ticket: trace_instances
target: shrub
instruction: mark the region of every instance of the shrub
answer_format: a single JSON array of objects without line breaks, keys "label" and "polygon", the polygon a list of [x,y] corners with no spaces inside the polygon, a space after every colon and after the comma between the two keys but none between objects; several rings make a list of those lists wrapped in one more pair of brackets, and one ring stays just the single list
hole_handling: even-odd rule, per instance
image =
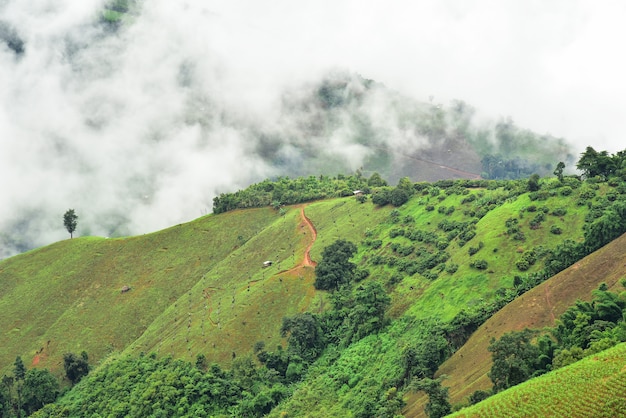
[{"label": "shrub", "polygon": [[447,273],[452,274],[453,274],[458,270],[459,266],[458,264],[454,263],[450,263],[446,266],[445,270]]},{"label": "shrub", "polygon": [[523,260],[518,260],[516,263],[516,267],[521,271],[525,271],[529,269],[530,267],[529,263],[525,260],[521,259]]},{"label": "shrub", "polygon": [[480,249],[480,247],[470,247],[468,250],[469,257],[470,256],[472,256],[477,253]]},{"label": "shrub", "polygon": [[389,235],[390,238],[394,238],[398,236],[404,236],[405,234],[405,230],[401,228],[394,228],[390,230]]},{"label": "shrub", "polygon": [[514,233],[512,237],[514,240],[521,241],[525,241],[525,236],[522,231],[518,231]]},{"label": "shrub", "polygon": [[568,196],[572,194],[573,190],[570,186],[565,186],[560,189],[560,194],[563,196]]},{"label": "shrub", "polygon": [[445,250],[448,247],[449,243],[447,240],[439,240],[436,245],[437,249],[441,250]]},{"label": "shrub", "polygon": [[403,278],[403,275],[399,273],[395,273],[388,277],[387,284],[392,286],[401,282]]},{"label": "shrub", "polygon": [[562,233],[562,229],[556,225],[552,225],[550,229],[550,231],[552,234],[559,235]]},{"label": "shrub", "polygon": [[563,216],[567,214],[567,210],[565,208],[561,207],[557,208],[552,211],[552,215],[557,216]]},{"label": "shrub", "polygon": [[390,202],[393,206],[397,207],[401,206],[408,201],[410,196],[409,195],[404,189],[399,188],[395,188],[391,193],[390,198]]},{"label": "shrub", "polygon": [[488,268],[488,263],[486,260],[480,259],[481,260],[476,260],[470,263],[470,267],[475,268],[480,270],[484,270]]}]

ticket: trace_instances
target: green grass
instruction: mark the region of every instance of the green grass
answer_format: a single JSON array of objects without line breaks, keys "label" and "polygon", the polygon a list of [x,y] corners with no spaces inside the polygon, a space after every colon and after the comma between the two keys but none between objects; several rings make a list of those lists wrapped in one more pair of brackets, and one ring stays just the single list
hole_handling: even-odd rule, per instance
[{"label": "green grass", "polygon": [[[112,350],[122,350],[138,338],[159,315],[198,281],[211,267],[219,262],[245,241],[255,236],[268,225],[276,220],[277,216],[271,209],[233,212],[221,217],[209,216],[151,234],[129,238],[109,239],[90,237],[67,240],[4,260],[0,265],[0,329],[8,331],[0,348],[0,365],[5,370],[19,354],[28,366],[33,362],[59,372],[63,352],[87,351],[94,362]],[[120,289],[125,285],[132,286],[132,291],[122,294]]]},{"label": "green grass", "polygon": [[527,417],[531,416],[552,417],[581,417],[606,418],[626,416],[626,342],[615,347],[584,359],[569,366],[530,380],[491,397],[480,403],[451,415],[458,418],[483,417]]}]

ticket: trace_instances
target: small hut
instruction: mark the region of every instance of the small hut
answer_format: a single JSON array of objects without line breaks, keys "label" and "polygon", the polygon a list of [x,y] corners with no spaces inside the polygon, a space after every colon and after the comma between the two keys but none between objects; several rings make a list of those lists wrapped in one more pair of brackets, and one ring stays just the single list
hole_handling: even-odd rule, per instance
[{"label": "small hut", "polygon": [[131,287],[127,285],[126,285],[121,288],[121,293],[125,293],[131,290]]},{"label": "small hut", "polygon": [[268,260],[268,261],[263,262],[263,267],[265,268],[270,267],[273,263],[273,262]]}]

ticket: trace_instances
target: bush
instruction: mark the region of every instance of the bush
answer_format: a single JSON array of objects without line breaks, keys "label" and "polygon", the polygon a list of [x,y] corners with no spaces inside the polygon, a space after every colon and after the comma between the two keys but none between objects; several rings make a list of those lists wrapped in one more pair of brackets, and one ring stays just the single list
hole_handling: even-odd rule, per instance
[{"label": "bush", "polygon": [[397,207],[401,206],[408,201],[410,196],[409,195],[404,189],[399,188],[395,188],[391,193],[390,200],[390,202],[393,206]]},{"label": "bush", "polygon": [[405,234],[405,230],[401,228],[395,228],[390,230],[389,235],[390,238],[394,238],[398,236],[404,236]]},{"label": "bush", "polygon": [[561,207],[557,208],[552,211],[552,215],[557,216],[563,216],[567,214],[567,210],[565,208]]},{"label": "bush", "polygon": [[552,234],[559,235],[562,233],[562,229],[556,225],[552,225],[550,229],[550,231]]},{"label": "bush", "polygon": [[517,241],[525,241],[525,236],[522,231],[518,231],[513,234],[512,238]]},{"label": "bush", "polygon": [[481,260],[476,260],[470,263],[470,267],[481,270],[484,270],[488,268],[488,262],[485,260],[479,259]]},{"label": "bush", "polygon": [[521,259],[523,260],[518,260],[516,263],[516,267],[521,271],[525,271],[529,269],[530,267],[529,263],[525,260]]},{"label": "bush", "polygon": [[455,263],[451,263],[446,266],[445,271],[450,274],[453,274],[458,270],[459,266],[459,265]]},{"label": "bush", "polygon": [[573,190],[570,186],[565,186],[560,189],[560,194],[563,196],[568,196],[572,194]]}]

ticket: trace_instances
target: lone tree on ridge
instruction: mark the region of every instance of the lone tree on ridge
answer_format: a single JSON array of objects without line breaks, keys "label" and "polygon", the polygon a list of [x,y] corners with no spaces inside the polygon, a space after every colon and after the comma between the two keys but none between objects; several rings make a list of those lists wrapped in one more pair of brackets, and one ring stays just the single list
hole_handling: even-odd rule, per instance
[{"label": "lone tree on ridge", "polygon": [[73,233],[76,229],[77,225],[77,221],[78,217],[75,213],[74,209],[68,209],[70,210],[66,211],[63,218],[65,227],[70,234],[70,238],[73,238]]}]

